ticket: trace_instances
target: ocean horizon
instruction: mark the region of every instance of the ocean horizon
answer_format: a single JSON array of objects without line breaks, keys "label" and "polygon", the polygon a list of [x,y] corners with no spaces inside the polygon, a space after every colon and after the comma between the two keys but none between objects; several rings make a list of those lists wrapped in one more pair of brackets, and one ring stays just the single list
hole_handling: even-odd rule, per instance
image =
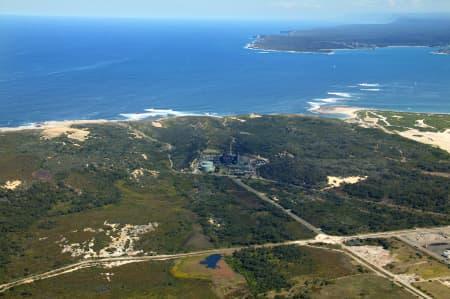
[{"label": "ocean horizon", "polygon": [[450,113],[450,55],[432,55],[433,48],[385,48],[373,50],[339,51],[332,55],[289,53],[245,49],[246,45],[258,34],[277,33],[284,30],[318,27],[327,24],[292,22],[153,20],[135,19],[99,19],[1,16],[0,24],[0,127],[14,127],[49,121],[106,119],[111,120],[142,120],[148,118],[187,115],[230,115],[256,113],[261,114],[312,114],[312,110],[325,105],[341,105],[375,109],[417,112]]}]

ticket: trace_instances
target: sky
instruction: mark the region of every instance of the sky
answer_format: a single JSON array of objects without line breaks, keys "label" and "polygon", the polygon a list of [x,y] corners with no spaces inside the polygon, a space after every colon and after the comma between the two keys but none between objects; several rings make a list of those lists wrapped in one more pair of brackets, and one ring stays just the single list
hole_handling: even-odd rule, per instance
[{"label": "sky", "polygon": [[450,0],[0,0],[0,14],[25,15],[60,16],[113,17],[184,18],[218,18],[261,19],[271,18],[276,19],[320,19],[331,18],[335,19],[367,15],[389,15],[427,13],[450,13]]}]

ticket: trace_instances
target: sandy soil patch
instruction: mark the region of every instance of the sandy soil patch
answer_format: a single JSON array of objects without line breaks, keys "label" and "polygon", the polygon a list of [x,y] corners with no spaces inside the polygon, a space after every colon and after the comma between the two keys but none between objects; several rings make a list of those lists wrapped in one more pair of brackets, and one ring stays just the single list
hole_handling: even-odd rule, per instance
[{"label": "sandy soil patch", "polygon": [[122,266],[128,264],[139,262],[143,261],[141,260],[131,260],[127,261],[117,261],[102,263],[102,267],[108,269],[110,269],[116,267]]},{"label": "sandy soil patch", "polygon": [[147,174],[148,174],[153,177],[157,177],[158,176],[160,172],[156,170],[153,170],[140,168],[140,169],[133,170],[130,174],[131,174],[132,178],[136,179],[134,180],[139,180],[139,178]]},{"label": "sandy soil patch", "polygon": [[241,122],[242,123],[246,122],[246,120],[238,118],[239,117],[229,117],[229,119]]},{"label": "sandy soil patch", "polygon": [[260,118],[263,116],[256,114],[252,114],[254,113],[248,115],[250,116],[247,116],[251,119]]},{"label": "sandy soil patch", "polygon": [[435,128],[431,126],[424,123],[424,119],[420,119],[422,120],[416,120],[415,125],[417,127],[424,128],[428,128],[435,129]]},{"label": "sandy soil patch", "polygon": [[151,124],[153,127],[159,128],[163,128],[163,126],[161,122],[157,121],[152,121]]},{"label": "sandy soil patch", "polygon": [[148,160],[148,156],[146,154],[142,154],[142,156],[144,160]]},{"label": "sandy soil patch", "polygon": [[413,129],[397,133],[406,138],[414,140],[418,142],[427,144],[435,146],[440,148],[450,153],[450,128],[443,132],[422,132],[416,129]]},{"label": "sandy soil patch", "polygon": [[223,258],[217,263],[217,267],[215,271],[218,277],[219,276],[221,278],[231,278],[236,277],[237,274],[233,271],[229,265],[225,262]]},{"label": "sandy soil patch", "polygon": [[334,114],[345,115],[347,119],[348,118],[357,118],[357,112],[365,109],[356,107],[336,106],[322,106],[315,109],[311,111],[316,113],[323,114]]},{"label": "sandy soil patch", "polygon": [[379,119],[377,118],[366,116],[365,118],[364,116],[364,120],[363,118],[364,122],[365,122],[369,124],[376,125],[378,124]]},{"label": "sandy soil patch", "polygon": [[96,243],[95,237],[80,243],[69,243],[67,239],[63,236],[57,243],[62,249],[62,253],[68,253],[73,257],[81,257],[85,259],[94,258],[101,258],[127,256],[134,256],[145,253],[141,250],[138,250],[134,248],[136,241],[138,241],[143,234],[154,231],[158,227],[158,223],[151,223],[143,225],[131,225],[129,224],[121,225],[117,223],[109,223],[105,220],[104,227],[97,230],[92,228],[87,227],[82,231],[92,233],[103,232],[111,239],[108,245],[97,252],[94,251],[95,241]]},{"label": "sandy soil patch", "polygon": [[386,250],[381,246],[348,246],[347,249],[366,260],[368,260],[370,263],[380,267],[383,267],[391,263],[395,260],[394,256],[387,250]]},{"label": "sandy soil patch", "polygon": [[329,187],[327,187],[327,189],[331,188],[335,188],[339,187],[344,184],[355,184],[362,181],[366,180],[369,177],[365,176],[358,176],[346,177],[342,177],[328,176],[327,178]]},{"label": "sandy soil patch", "polygon": [[217,222],[214,218],[210,217],[208,220],[208,223],[218,228],[222,227],[221,226],[221,224]]},{"label": "sandy soil patch", "polygon": [[9,190],[14,190],[18,188],[18,187],[22,185],[22,181],[18,180],[13,180],[15,181],[7,181],[1,188]]},{"label": "sandy soil patch", "polygon": [[68,138],[76,140],[81,142],[85,141],[90,133],[87,129],[79,129],[73,128],[69,126],[55,126],[57,127],[52,127],[46,128],[43,130],[41,134],[44,139],[51,139],[59,137],[65,134],[66,134]]},{"label": "sandy soil patch", "polygon": [[399,274],[395,276],[397,277],[396,278],[407,284],[411,284],[417,281],[420,278],[417,275],[413,274]]},{"label": "sandy soil patch", "polygon": [[314,240],[317,242],[328,244],[339,244],[342,242],[342,238],[338,236],[331,236],[324,234],[318,234],[315,238]]}]

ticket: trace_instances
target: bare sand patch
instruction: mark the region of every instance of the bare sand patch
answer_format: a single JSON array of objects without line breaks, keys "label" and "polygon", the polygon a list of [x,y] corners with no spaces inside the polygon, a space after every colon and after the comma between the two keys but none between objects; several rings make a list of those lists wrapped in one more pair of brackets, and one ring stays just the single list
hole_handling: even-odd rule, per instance
[{"label": "bare sand patch", "polygon": [[67,134],[67,137],[81,142],[85,141],[90,133],[87,129],[79,129],[73,128],[69,126],[56,126],[58,127],[53,127],[45,128],[41,133],[43,138],[46,139],[51,139],[56,138],[65,134]]},{"label": "bare sand patch", "polygon": [[246,120],[236,117],[229,117],[229,119],[238,121],[242,123],[246,122]]},{"label": "bare sand patch", "polygon": [[324,234],[319,234],[315,237],[314,241],[319,242],[327,244],[340,244],[342,240],[342,238],[338,236],[332,236]]},{"label": "bare sand patch", "polygon": [[157,121],[152,121],[151,124],[153,127],[159,128],[163,128],[163,126],[161,122]]},{"label": "bare sand patch", "polygon": [[362,181],[366,180],[369,177],[365,176],[360,176],[342,177],[328,176],[327,178],[329,187],[327,188],[335,188],[339,187],[344,184],[355,184]]},{"label": "bare sand patch", "polygon": [[80,141],[84,141],[88,138],[89,132],[87,129],[79,129],[71,127],[75,125],[95,124],[99,124],[108,123],[114,121],[104,120],[73,120],[71,121],[51,121],[32,125],[28,126],[22,126],[11,128],[0,128],[0,132],[14,132],[28,130],[42,130],[42,137],[46,139],[52,139],[60,136],[66,133],[68,138]]},{"label": "bare sand patch", "polygon": [[381,246],[348,246],[347,249],[366,260],[375,265],[379,267],[383,267],[393,262],[394,262],[395,258],[389,251],[385,249]]},{"label": "bare sand patch", "polygon": [[[145,253],[141,250],[135,249],[135,243],[139,240],[141,235],[151,232],[157,229],[159,223],[150,223],[142,225],[131,225],[129,224],[121,225],[117,223],[109,223],[105,220],[104,227],[97,230],[89,227],[83,229],[84,232],[95,233],[101,232],[110,238],[109,244],[105,247],[96,252],[94,248],[96,241],[95,237],[92,238],[80,243],[71,243],[63,236],[57,243],[62,249],[62,253],[68,253],[73,257],[81,257],[85,259],[94,258],[101,258],[127,256],[134,256]],[[113,266],[118,266],[114,264]]]},{"label": "bare sand patch", "polygon": [[450,128],[443,132],[423,132],[416,129],[412,129],[405,131],[397,133],[406,138],[414,140],[418,142],[436,146],[450,153]]},{"label": "bare sand patch", "polygon": [[323,114],[328,114],[345,115],[347,119],[348,118],[357,118],[357,112],[366,109],[356,107],[338,106],[321,106],[316,109],[315,109],[311,111],[316,113]]},{"label": "bare sand patch", "polygon": [[424,128],[428,128],[435,129],[434,127],[429,125],[425,124],[424,119],[419,119],[421,120],[416,120],[415,125],[417,127]]},{"label": "bare sand patch", "polygon": [[22,185],[22,181],[18,180],[13,180],[15,181],[7,181],[1,188],[9,190],[14,190],[18,188],[18,187]]},{"label": "bare sand patch", "polygon": [[262,117],[262,116],[258,114],[255,114],[251,113],[251,115],[250,113],[248,117],[251,119],[260,118]]},{"label": "bare sand patch", "polygon": [[131,176],[136,180],[139,180],[139,178],[147,174],[152,175],[150,176],[156,177],[158,176],[160,172],[156,170],[153,170],[140,168],[138,169],[136,169],[131,172]]}]

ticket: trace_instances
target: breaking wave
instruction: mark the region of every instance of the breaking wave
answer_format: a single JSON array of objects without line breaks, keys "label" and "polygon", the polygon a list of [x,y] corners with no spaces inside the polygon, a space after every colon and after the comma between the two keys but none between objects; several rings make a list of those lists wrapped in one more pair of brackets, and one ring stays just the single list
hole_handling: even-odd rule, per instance
[{"label": "breaking wave", "polygon": [[192,116],[200,116],[204,115],[205,116],[210,115],[212,114],[205,113],[201,114],[197,113],[187,112],[176,111],[171,109],[157,109],[152,108],[148,109],[145,109],[146,112],[140,113],[124,113],[119,115],[123,117],[127,120],[133,121],[149,119],[149,118],[166,117]]},{"label": "breaking wave", "polygon": [[349,93],[343,92],[328,92],[328,95],[332,95],[345,98],[350,98],[353,96]]},{"label": "breaking wave", "polygon": [[361,83],[356,85],[359,85],[357,86],[364,87],[378,87],[382,86],[378,83]]}]

